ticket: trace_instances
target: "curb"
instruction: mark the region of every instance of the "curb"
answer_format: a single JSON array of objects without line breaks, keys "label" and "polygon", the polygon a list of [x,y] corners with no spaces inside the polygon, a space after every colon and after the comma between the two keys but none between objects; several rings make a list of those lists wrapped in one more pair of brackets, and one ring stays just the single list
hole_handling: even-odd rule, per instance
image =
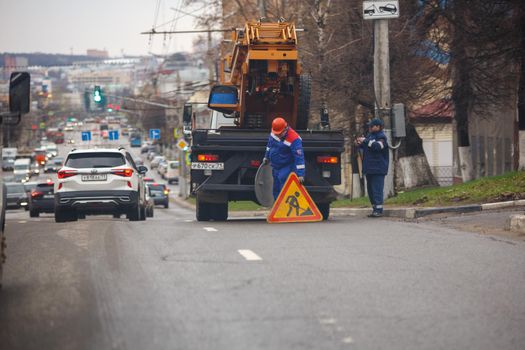
[{"label": "curb", "polygon": [[[514,201],[500,202],[492,203],[465,205],[461,206],[443,207],[438,207],[416,208],[412,207],[404,208],[385,208],[384,213],[384,217],[390,217],[408,219],[415,219],[431,215],[451,213],[459,213],[457,214],[476,212],[488,210],[494,210],[515,207],[525,206],[525,200],[518,200]],[[331,212],[330,216],[335,217],[353,216],[358,217],[362,217],[366,216],[372,212],[372,208],[331,208]],[[230,211],[229,217],[244,217],[265,218],[268,214],[270,210],[260,210],[258,211]],[[171,198],[180,206],[191,210],[195,210],[195,205],[189,203],[176,196],[172,195]]]},{"label": "curb", "polygon": [[507,220],[505,226],[505,230],[514,232],[522,234],[525,234],[525,215],[518,214],[516,215],[511,215]]}]

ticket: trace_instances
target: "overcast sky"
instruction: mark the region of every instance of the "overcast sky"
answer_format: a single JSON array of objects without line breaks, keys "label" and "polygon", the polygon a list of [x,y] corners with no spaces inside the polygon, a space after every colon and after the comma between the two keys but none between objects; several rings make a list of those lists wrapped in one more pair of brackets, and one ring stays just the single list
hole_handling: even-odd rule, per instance
[{"label": "overcast sky", "polygon": [[[32,52],[85,54],[87,49],[107,49],[112,57],[121,56],[121,49],[127,55],[147,54],[150,50],[158,54],[170,53],[183,50],[191,50],[194,35],[176,35],[172,38],[169,51],[165,49],[168,40],[162,35],[153,36],[152,46],[149,45],[149,35],[139,35],[140,32],[150,30],[154,22],[155,8],[158,0],[0,0],[0,52]],[[183,0],[160,0],[160,9],[156,25],[169,21],[174,18],[176,12],[169,8],[178,7]],[[178,20],[177,30],[194,28],[194,19],[188,15]],[[156,30],[170,30],[169,24]],[[192,11],[187,7],[181,7],[186,11]]]}]

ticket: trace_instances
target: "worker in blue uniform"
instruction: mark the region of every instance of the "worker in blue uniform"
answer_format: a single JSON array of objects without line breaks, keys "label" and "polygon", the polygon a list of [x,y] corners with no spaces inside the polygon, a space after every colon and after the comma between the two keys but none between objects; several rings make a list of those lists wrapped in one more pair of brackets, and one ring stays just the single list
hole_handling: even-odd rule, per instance
[{"label": "worker in blue uniform", "polygon": [[356,144],[359,145],[363,152],[363,172],[366,176],[367,189],[368,195],[374,211],[368,217],[381,217],[383,214],[384,188],[384,181],[385,177],[388,172],[389,162],[389,151],[387,138],[383,131],[384,124],[381,119],[375,118],[368,123],[369,134],[365,137],[363,136],[356,139]]},{"label": "worker in blue uniform", "polygon": [[297,132],[291,128],[283,118],[277,116],[272,123],[272,130],[268,140],[263,164],[271,163],[272,168],[273,182],[273,195],[276,200],[287,179],[291,172],[295,172],[301,182],[304,182],[305,172],[305,164],[304,155],[301,138]]}]

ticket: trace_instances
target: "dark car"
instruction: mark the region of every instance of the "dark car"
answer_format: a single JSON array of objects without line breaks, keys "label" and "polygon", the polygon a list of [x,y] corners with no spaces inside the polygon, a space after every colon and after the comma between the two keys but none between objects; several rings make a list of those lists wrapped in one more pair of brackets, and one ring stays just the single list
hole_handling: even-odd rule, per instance
[{"label": "dark car", "polygon": [[165,209],[169,207],[169,190],[166,185],[162,184],[154,183],[148,183],[147,185],[149,189],[149,193],[154,202],[155,205],[164,205]]},{"label": "dark car", "polygon": [[154,215],[154,207],[155,205],[154,200],[151,196],[150,193],[150,189],[148,186],[145,194],[146,200],[146,216],[149,217],[153,217]]},{"label": "dark car", "polygon": [[29,203],[31,195],[31,193],[36,187],[38,183],[39,182],[27,182],[23,184],[26,193],[27,201],[28,205],[25,208],[26,211],[29,210]]},{"label": "dark car", "polygon": [[28,203],[24,185],[20,183],[6,183],[7,193],[7,209],[18,209],[27,206]]},{"label": "dark car", "polygon": [[44,183],[39,183],[31,193],[29,204],[29,213],[30,217],[39,217],[41,212],[48,213],[54,213],[55,206],[54,193],[54,184],[51,182]]},{"label": "dark car", "polygon": [[55,157],[53,160],[47,163],[44,169],[45,173],[54,173],[58,171],[62,166],[64,161],[64,158],[62,157]]}]

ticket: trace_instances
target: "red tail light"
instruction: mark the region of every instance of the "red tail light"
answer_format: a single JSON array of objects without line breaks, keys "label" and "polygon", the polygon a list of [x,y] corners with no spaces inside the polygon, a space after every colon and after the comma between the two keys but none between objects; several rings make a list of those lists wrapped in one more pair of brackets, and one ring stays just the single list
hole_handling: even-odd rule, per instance
[{"label": "red tail light", "polygon": [[338,162],[338,158],[333,156],[317,156],[317,163],[326,164],[337,164]]},{"label": "red tail light", "polygon": [[125,168],[123,169],[113,169],[111,172],[112,174],[125,177],[131,177],[133,173],[133,170],[130,168]]},{"label": "red tail light", "polygon": [[197,156],[197,160],[200,162],[214,162],[219,160],[219,156],[214,154],[201,154]]},{"label": "red tail light", "polygon": [[75,170],[59,170],[57,174],[58,179],[62,179],[71,177],[77,175],[77,171]]},{"label": "red tail light", "polygon": [[34,191],[31,193],[31,197],[34,198],[38,198],[43,196],[44,194],[43,192],[39,191]]},{"label": "red tail light", "polygon": [[259,160],[251,160],[250,162],[250,166],[253,167],[257,168],[261,165],[261,161]]}]

